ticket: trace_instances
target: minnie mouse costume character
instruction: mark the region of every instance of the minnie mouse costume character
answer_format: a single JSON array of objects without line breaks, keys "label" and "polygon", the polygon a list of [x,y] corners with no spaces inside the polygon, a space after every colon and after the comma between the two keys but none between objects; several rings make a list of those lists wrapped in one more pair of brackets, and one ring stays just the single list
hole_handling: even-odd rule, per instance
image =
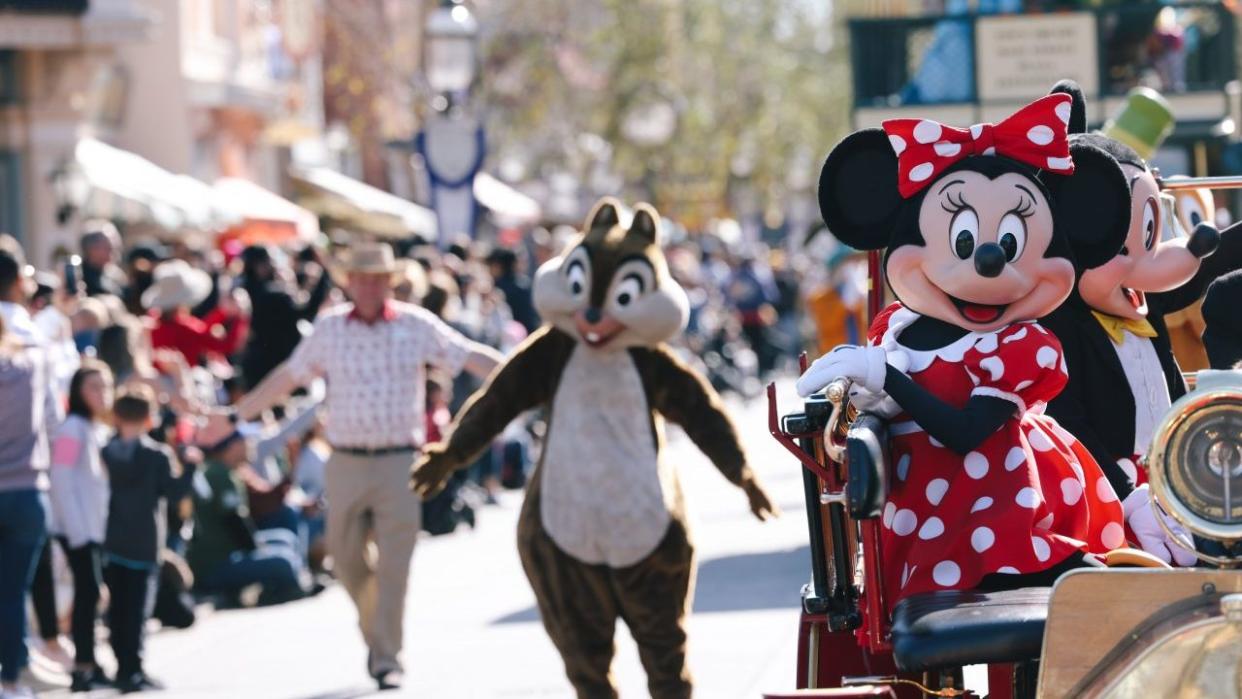
[{"label": "minnie mouse costume character", "polygon": [[854,381],[854,404],[896,413],[890,426],[893,479],[882,519],[881,547],[887,560],[885,589],[890,605],[909,595],[945,589],[1004,588],[1050,583],[1062,570],[1084,564],[1083,557],[1123,546],[1122,509],[1114,492],[1088,451],[1041,410],[1067,382],[1058,339],[1034,321],[1061,304],[1074,284],[1075,264],[1062,231],[1069,221],[1088,222],[1102,233],[1096,245],[1082,248],[1078,263],[1090,267],[1109,259],[1120,246],[1129,222],[1128,189],[1119,167],[1106,154],[1089,146],[1070,148],[1066,133],[1071,99],[1059,94],[1039,99],[999,124],[957,129],[926,120],[901,119],[850,135],[833,150],[822,169],[819,188],[820,208],[831,233],[858,249],[887,249],[883,265],[898,301],[874,319],[867,347],[843,345],[817,360],[798,381],[799,394],[809,395],[839,376]]},{"label": "minnie mouse costume character", "polygon": [[[1041,320],[1062,342],[1070,379],[1064,391],[1048,404],[1048,412],[1087,446],[1122,500],[1128,526],[1140,547],[1167,562],[1190,566],[1196,559],[1192,553],[1171,543],[1155,518],[1140,461],[1152,440],[1154,431],[1172,402],[1186,393],[1186,386],[1173,352],[1164,317],[1197,301],[1213,278],[1238,265],[1242,236],[1227,230],[1223,235],[1207,223],[1199,223],[1188,237],[1161,235],[1173,223],[1162,219],[1170,212],[1160,206],[1160,188],[1151,170],[1133,148],[1098,133],[1085,133],[1085,104],[1078,85],[1064,80],[1052,92],[1071,97],[1070,143],[1074,146],[1095,146],[1117,160],[1131,188],[1131,219],[1125,242],[1114,256],[1092,269],[1082,268],[1074,292],[1060,308]],[[1063,231],[1073,247],[1095,245],[1098,232],[1089,220],[1074,220]],[[1185,539],[1190,538],[1177,523],[1166,517],[1168,526]]]}]

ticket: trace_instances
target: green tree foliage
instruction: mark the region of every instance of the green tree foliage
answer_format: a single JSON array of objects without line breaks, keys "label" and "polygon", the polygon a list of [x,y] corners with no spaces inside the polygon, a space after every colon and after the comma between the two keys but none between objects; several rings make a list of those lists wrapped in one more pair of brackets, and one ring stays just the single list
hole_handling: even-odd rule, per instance
[{"label": "green tree foliage", "polygon": [[[598,140],[581,136],[595,134],[610,145],[611,166],[630,186],[644,182],[662,193],[690,181],[724,199],[731,175],[749,178],[755,190],[779,201],[793,179],[790,168],[812,168],[849,124],[849,69],[843,29],[826,0],[518,0],[481,7],[486,28],[482,80],[490,116],[489,137],[495,154],[516,153],[530,165],[533,176],[555,168],[583,176],[599,156]],[[680,115],[676,133],[666,145],[654,150],[626,142],[621,124],[630,107],[655,89],[674,98]],[[675,193],[664,205],[680,204]]]}]

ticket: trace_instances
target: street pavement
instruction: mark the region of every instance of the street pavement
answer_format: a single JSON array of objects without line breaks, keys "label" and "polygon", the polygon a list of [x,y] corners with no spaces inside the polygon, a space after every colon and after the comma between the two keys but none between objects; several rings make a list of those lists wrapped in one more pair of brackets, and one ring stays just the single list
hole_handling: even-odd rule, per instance
[{"label": "street pavement", "polygon": [[[809,555],[798,465],[767,433],[765,399],[748,402],[728,401],[755,468],[784,514],[779,519],[761,524],[749,513],[743,493],[727,482],[677,429],[669,427],[668,457],[680,469],[699,555],[698,583],[690,623],[690,666],[696,681],[696,696],[714,699],[755,698],[765,691],[794,687],[799,588],[809,575]],[[416,550],[406,610],[406,686],[396,695],[441,698],[556,698],[572,696],[560,659],[544,632],[515,548],[515,528],[522,494],[512,493],[480,513],[477,529],[421,540]],[[349,699],[378,694],[364,670],[365,654],[350,601],[341,586],[334,586],[315,598],[277,607],[208,613],[188,631],[159,631],[148,637],[146,668],[170,688],[160,696]],[[634,642],[619,623],[614,670],[623,698],[647,697],[644,676]],[[783,382],[782,412],[798,406],[790,384]],[[67,690],[53,690],[39,696],[69,696]]]}]

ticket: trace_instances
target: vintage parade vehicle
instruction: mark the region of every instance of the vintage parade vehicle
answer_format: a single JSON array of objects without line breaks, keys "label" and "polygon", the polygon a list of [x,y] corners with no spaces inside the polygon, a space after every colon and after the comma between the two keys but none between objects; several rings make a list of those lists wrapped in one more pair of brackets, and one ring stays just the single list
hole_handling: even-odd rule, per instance
[{"label": "vintage parade vehicle", "polygon": [[[780,416],[775,385],[768,388],[770,433],[802,464],[810,545],[810,580],[802,588],[796,690],[767,697],[972,696],[1007,697],[1242,697],[1242,527],[1242,371],[1205,371],[1187,377],[1193,390],[1174,403],[1159,426],[1145,461],[1153,499],[1196,540],[1178,539],[1201,559],[1198,567],[1174,569],[1139,551],[1125,550],[1107,558],[1107,566],[1078,569],[1062,576],[1054,586],[989,592],[954,590],[911,595],[887,612],[880,520],[890,480],[885,420],[850,405],[848,382],[837,379],[795,411]],[[883,304],[880,253],[871,253],[871,316]],[[1176,186],[1237,186],[1242,183],[1203,178]]]}]

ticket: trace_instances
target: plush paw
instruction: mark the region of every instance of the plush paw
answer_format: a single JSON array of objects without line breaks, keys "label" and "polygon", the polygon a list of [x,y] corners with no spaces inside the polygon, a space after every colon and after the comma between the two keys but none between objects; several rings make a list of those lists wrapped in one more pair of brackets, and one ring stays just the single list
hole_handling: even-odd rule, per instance
[{"label": "plush paw", "polygon": [[428,446],[414,463],[411,469],[410,488],[421,497],[426,498],[432,497],[443,489],[445,481],[458,465],[446,454],[446,445],[441,443]]},{"label": "plush paw", "polygon": [[762,522],[780,515],[780,511],[771,501],[765,489],[752,477],[742,482],[742,487],[747,496],[752,514]]}]

